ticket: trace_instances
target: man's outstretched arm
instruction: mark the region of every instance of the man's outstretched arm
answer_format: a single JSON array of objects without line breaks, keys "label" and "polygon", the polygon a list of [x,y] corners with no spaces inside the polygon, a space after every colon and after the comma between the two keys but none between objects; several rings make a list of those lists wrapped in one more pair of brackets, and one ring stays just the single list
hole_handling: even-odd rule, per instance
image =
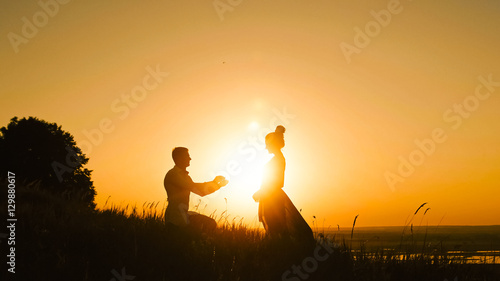
[{"label": "man's outstretched arm", "polygon": [[188,190],[200,196],[204,196],[212,193],[216,191],[227,184],[228,182],[224,177],[220,176],[215,177],[213,181],[201,183],[194,183],[190,176],[185,176],[177,174],[172,174],[169,180],[173,185],[181,187],[183,189]]},{"label": "man's outstretched arm", "polygon": [[190,190],[194,193],[198,195],[203,196],[210,194],[218,190],[222,187],[226,185],[227,185],[228,181],[222,176],[216,176],[213,181],[201,183],[194,183],[193,181],[193,188]]}]

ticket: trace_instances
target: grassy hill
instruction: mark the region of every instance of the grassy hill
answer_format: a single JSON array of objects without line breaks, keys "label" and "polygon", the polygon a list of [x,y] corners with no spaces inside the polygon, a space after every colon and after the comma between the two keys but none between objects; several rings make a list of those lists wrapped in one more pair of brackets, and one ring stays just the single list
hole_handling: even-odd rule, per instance
[{"label": "grassy hill", "polygon": [[[74,201],[69,201],[40,190],[18,187],[16,195],[16,273],[12,274],[4,270],[0,280],[148,280],[335,280],[455,280],[500,280],[500,265],[474,264],[464,264],[463,260],[450,258],[435,252],[413,251],[403,255],[380,251],[376,254],[361,247],[352,252],[348,246],[359,243],[350,241],[350,235],[341,235],[326,232],[318,234],[318,243],[315,248],[304,249],[300,244],[288,241],[270,241],[258,230],[235,224],[223,224],[213,233],[199,233],[192,231],[181,231],[165,227],[161,215],[153,211],[138,212],[133,209],[110,207],[100,210],[92,210]],[[363,235],[354,231],[354,240]],[[2,251],[8,249],[2,238]],[[1,211],[8,209],[2,200]],[[2,255],[4,265],[6,261],[6,255]],[[409,241],[405,239],[404,244],[408,245]]]}]

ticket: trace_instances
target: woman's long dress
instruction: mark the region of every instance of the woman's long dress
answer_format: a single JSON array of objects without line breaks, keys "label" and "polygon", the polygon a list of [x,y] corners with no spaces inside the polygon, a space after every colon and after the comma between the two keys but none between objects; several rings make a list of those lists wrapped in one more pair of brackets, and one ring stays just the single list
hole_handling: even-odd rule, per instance
[{"label": "woman's long dress", "polygon": [[276,155],[266,164],[262,184],[258,193],[259,205],[259,219],[263,224],[266,231],[271,237],[290,237],[298,241],[310,241],[314,239],[312,231],[297,209],[293,204],[290,199],[282,189],[284,185],[284,175],[286,163],[283,155]]}]

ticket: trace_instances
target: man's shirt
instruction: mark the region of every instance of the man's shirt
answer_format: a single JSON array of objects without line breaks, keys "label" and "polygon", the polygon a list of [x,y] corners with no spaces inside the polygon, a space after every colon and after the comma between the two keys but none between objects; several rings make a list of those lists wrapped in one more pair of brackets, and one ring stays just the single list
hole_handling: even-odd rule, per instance
[{"label": "man's shirt", "polygon": [[168,205],[165,214],[165,221],[178,226],[186,226],[189,222],[188,210],[189,208],[189,197],[191,192],[203,196],[210,194],[219,189],[218,185],[213,182],[196,183],[192,180],[187,171],[176,166],[167,172],[164,181],[164,186],[167,193],[168,201]]}]

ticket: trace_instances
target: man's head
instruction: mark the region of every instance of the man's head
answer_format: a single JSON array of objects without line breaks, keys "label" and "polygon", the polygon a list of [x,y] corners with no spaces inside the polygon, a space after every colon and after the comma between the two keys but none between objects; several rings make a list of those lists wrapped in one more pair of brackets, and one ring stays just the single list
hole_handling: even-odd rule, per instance
[{"label": "man's head", "polygon": [[177,147],[172,150],[172,157],[175,164],[177,166],[184,169],[190,166],[190,160],[191,160],[188,149],[184,147]]}]

